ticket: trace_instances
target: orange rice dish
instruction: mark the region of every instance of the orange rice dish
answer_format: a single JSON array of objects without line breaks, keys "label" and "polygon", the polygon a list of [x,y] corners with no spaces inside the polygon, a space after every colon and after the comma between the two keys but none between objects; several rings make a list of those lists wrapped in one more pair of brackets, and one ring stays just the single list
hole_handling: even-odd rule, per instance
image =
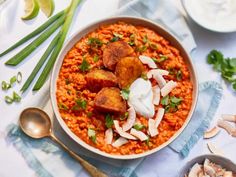
[{"label": "orange rice dish", "polygon": [[177,49],[155,31],[142,26],[137,26],[121,22],[102,26],[80,39],[68,53],[65,57],[58,76],[56,96],[58,108],[62,118],[71,131],[82,140],[91,146],[109,154],[124,155],[139,154],[155,148],[168,141],[184,124],[191,108],[193,87],[190,77],[190,73],[187,65]]}]

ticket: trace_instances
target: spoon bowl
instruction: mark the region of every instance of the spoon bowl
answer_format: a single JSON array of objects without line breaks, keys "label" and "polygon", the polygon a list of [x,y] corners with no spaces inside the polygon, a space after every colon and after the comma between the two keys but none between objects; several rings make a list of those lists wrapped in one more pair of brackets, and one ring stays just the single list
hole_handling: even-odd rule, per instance
[{"label": "spoon bowl", "polygon": [[51,139],[57,143],[75,159],[79,161],[80,163],[87,171],[92,177],[108,177],[107,175],[88,162],[72,151],[58,139],[56,137],[53,133],[51,128],[52,126],[50,118],[47,114],[47,113],[40,109],[36,108],[26,108],[21,114],[19,119],[19,123],[20,127],[25,134],[33,138],[38,139],[46,137],[50,137]]},{"label": "spoon bowl", "polygon": [[36,139],[45,137],[50,136],[51,132],[51,121],[49,117],[43,110],[36,108],[27,108],[21,113],[19,121],[20,126],[24,132],[24,133],[33,138],[37,138]]}]

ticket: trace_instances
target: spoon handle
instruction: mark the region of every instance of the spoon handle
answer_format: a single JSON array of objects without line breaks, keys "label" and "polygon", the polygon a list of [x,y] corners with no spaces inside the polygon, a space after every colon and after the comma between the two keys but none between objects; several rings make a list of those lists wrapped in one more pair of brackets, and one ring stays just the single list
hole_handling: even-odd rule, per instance
[{"label": "spoon handle", "polygon": [[108,177],[107,175],[88,162],[72,151],[58,139],[54,136],[56,135],[50,134],[50,138],[56,142],[57,143],[61,145],[61,147],[63,147],[65,151],[67,151],[72,157],[80,162],[80,163],[87,171],[92,177]]}]

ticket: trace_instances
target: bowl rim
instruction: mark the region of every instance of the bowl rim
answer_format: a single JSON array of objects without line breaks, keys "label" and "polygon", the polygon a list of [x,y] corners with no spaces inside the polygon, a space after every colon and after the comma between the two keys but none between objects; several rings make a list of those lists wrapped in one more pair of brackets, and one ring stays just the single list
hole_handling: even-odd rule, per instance
[{"label": "bowl rim", "polygon": [[236,32],[236,25],[235,27],[231,29],[232,28],[225,28],[224,30],[220,30],[216,28],[213,28],[210,26],[203,25],[200,21],[195,18],[196,17],[191,14],[193,13],[190,13],[188,9],[186,4],[186,0],[181,0],[181,3],[185,11],[190,18],[197,24],[205,29],[206,29],[213,32],[222,33],[231,33]]},{"label": "bowl rim", "polygon": [[[124,160],[135,159],[147,156],[156,152],[162,149],[168,145],[172,142],[181,134],[188,124],[192,116],[195,109],[198,97],[198,81],[196,71],[190,56],[187,51],[179,40],[175,36],[158,24],[149,20],[143,18],[130,16],[116,16],[114,17],[104,18],[97,21],[93,22],[78,30],[70,37],[64,45],[60,53],[57,58],[52,71],[50,83],[50,95],[53,111],[57,120],[62,128],[66,133],[71,138],[78,144],[84,148],[94,153],[108,158]],[[69,51],[65,51],[70,44],[70,43],[74,43],[69,50],[73,47],[75,43],[79,41],[82,37],[92,31],[87,30],[93,26],[97,26],[95,29],[104,24],[109,24],[114,23],[120,21],[127,21],[142,22],[151,26],[153,26],[159,29],[175,41],[181,49],[177,48],[178,50],[182,50],[186,56],[187,56],[185,60],[187,60],[191,70],[190,72],[192,75],[192,81],[195,91],[193,89],[193,100],[191,108],[187,117],[184,123],[180,129],[167,141],[159,146],[155,148],[139,154],[123,155],[110,154],[100,150],[88,144],[81,139],[72,132],[65,123],[60,114],[57,106],[56,93],[56,83],[60,69],[64,59],[65,54]],[[81,33],[85,33],[78,38],[75,42],[71,42],[78,37]],[[84,32],[87,31],[89,32]]]},{"label": "bowl rim", "polygon": [[[223,160],[225,162],[227,162],[227,165],[229,163],[236,167],[236,165],[233,161],[226,157],[214,154],[205,154],[197,156],[186,162],[184,166],[183,166],[179,172],[179,177],[183,177],[184,174],[182,174],[190,170],[192,166],[196,163],[198,163],[198,159],[208,159],[219,165],[223,165],[216,162],[213,161],[215,160],[211,160],[212,156],[213,158],[217,158]],[[227,167],[222,167],[225,168]]]}]

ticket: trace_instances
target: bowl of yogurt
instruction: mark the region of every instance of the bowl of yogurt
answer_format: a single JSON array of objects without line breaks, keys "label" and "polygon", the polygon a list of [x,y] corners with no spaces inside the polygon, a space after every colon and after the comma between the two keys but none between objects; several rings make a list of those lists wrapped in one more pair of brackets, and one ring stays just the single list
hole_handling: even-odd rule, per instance
[{"label": "bowl of yogurt", "polygon": [[225,33],[230,32],[235,32],[236,30],[236,0],[182,0],[182,3],[184,8],[191,19],[201,26],[209,30],[217,32],[221,32]]}]

